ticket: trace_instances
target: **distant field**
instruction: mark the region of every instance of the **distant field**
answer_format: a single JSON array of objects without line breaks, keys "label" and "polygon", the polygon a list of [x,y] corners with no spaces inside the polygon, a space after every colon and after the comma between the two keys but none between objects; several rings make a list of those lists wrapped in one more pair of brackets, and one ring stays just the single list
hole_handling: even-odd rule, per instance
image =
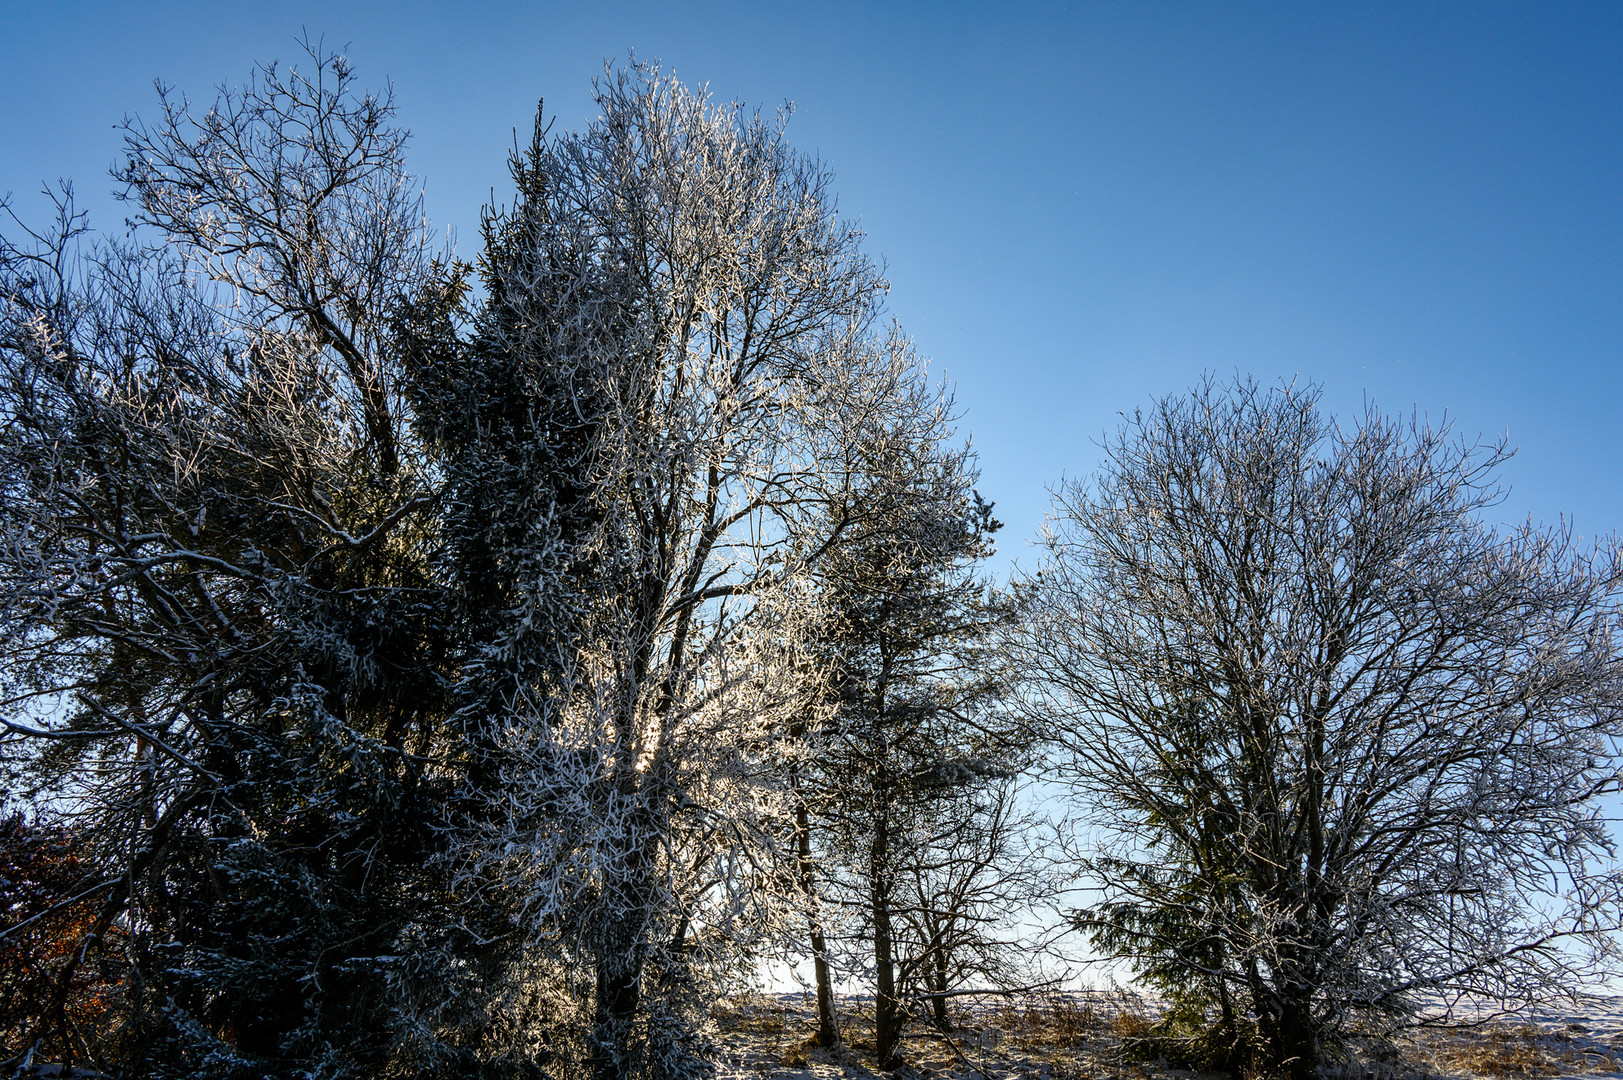
[{"label": "distant field", "polygon": [[[1181,1080],[1201,1076],[1155,1053],[1169,1042],[1155,1038],[1156,1007],[1151,1000],[1128,991],[1072,993],[959,1006],[951,1034],[936,1033],[920,1023],[910,1026],[902,1052],[909,1065],[895,1075],[901,1080]],[[1470,1024],[1418,1029],[1387,1045],[1371,1040],[1354,1045],[1349,1062],[1327,1074],[1339,1080],[1380,1080],[1623,1076],[1623,997],[1585,995],[1562,1007],[1550,1006],[1525,1015],[1496,1018],[1484,1008]],[[724,1077],[781,1080],[827,1080],[878,1075],[872,1061],[871,996],[842,996],[839,1013],[846,1045],[831,1051],[808,1046],[816,1022],[813,998],[800,992],[745,996],[720,1003],[714,1013]]]}]

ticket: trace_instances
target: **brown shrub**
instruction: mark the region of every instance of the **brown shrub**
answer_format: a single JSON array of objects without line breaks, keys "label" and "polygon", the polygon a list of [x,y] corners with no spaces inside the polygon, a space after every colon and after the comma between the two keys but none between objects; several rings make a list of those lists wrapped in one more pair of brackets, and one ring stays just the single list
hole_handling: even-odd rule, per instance
[{"label": "brown shrub", "polygon": [[[99,877],[81,858],[70,832],[28,822],[20,813],[0,820],[0,933],[7,935],[0,939],[0,1055],[22,1054],[33,1033],[43,1028],[48,1034],[39,1056],[59,1060],[78,1059],[103,1032],[119,1006],[120,959],[107,941],[95,943],[81,956],[80,951],[95,924],[104,896],[94,894],[72,903],[65,903],[97,883]],[[70,963],[75,964],[60,1014],[49,1017],[60,981]]]}]

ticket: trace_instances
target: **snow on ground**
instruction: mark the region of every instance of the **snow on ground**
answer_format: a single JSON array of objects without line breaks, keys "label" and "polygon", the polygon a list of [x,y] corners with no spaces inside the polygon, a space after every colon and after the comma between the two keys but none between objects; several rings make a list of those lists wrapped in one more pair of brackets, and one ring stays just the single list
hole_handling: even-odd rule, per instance
[{"label": "snow on ground", "polygon": [[[1136,1061],[1130,1051],[1148,1034],[1155,1012],[1152,1003],[1130,991],[1062,994],[1009,1004],[992,999],[979,1003],[955,1002],[955,1029],[949,1038],[913,1024],[901,1050],[908,1065],[892,1076],[905,1080],[1206,1080],[1157,1060]],[[1528,1080],[1550,1077],[1578,1080],[1623,1076],[1623,997],[1589,995],[1520,1015],[1497,1018],[1482,1010],[1466,1025],[1420,1028],[1399,1039],[1394,1047],[1358,1046],[1350,1062],[1328,1074],[1335,1080]],[[847,1045],[830,1052],[806,1045],[815,1027],[815,1006],[809,994],[759,994],[730,1001],[716,1011],[723,1080],[843,1080],[873,1077],[871,998],[841,998],[840,1016]]]},{"label": "snow on ground", "polygon": [[1436,1077],[1580,1077],[1623,1076],[1623,996],[1581,995],[1563,1003],[1553,1003],[1513,1017],[1494,1018],[1490,1010],[1456,1010],[1456,1015],[1474,1022],[1468,1026],[1418,1029],[1406,1038],[1405,1056]]}]

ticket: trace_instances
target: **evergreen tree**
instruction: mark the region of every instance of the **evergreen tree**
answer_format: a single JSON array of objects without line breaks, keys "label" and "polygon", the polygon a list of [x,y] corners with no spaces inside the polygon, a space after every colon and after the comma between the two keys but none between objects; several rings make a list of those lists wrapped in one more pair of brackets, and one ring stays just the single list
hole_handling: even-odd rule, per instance
[{"label": "evergreen tree", "polygon": [[[966,793],[1010,775],[1019,765],[1020,741],[993,713],[998,688],[986,659],[999,612],[977,567],[991,552],[992,508],[970,489],[975,476],[967,449],[952,449],[940,425],[921,441],[874,438],[866,443],[854,499],[865,505],[865,520],[847,533],[824,566],[822,581],[824,675],[831,701],[811,756],[820,826],[827,831],[840,880],[833,886],[846,904],[860,908],[876,991],[876,1055],[882,1067],[894,1067],[905,1017],[903,987],[921,978],[937,959],[927,941],[918,950],[904,950],[907,918],[925,915],[907,888],[909,872],[921,870],[933,842],[960,823],[947,821],[956,812],[973,812]],[[937,421],[947,419],[944,401]]]},{"label": "evergreen tree", "polygon": [[[159,122],[127,128],[128,163],[118,171],[141,228],[132,243],[90,246],[66,196],[56,229],[0,244],[0,391],[6,419],[0,453],[3,624],[9,736],[34,746],[27,784],[48,794],[98,865],[112,867],[85,940],[123,928],[125,971],[119,1041],[72,1049],[137,1074],[195,1076],[375,1075],[412,1057],[430,1023],[413,1015],[401,943],[441,925],[444,891],[431,863],[448,788],[445,597],[432,564],[434,482],[401,415],[392,305],[430,277],[421,209],[400,164],[404,134],[389,126],[390,102],[357,92],[343,59],[313,51],[308,72],[267,69],[199,116],[166,92]],[[76,984],[82,948],[58,965],[56,996],[11,1051],[63,1039],[60,1002]]]}]

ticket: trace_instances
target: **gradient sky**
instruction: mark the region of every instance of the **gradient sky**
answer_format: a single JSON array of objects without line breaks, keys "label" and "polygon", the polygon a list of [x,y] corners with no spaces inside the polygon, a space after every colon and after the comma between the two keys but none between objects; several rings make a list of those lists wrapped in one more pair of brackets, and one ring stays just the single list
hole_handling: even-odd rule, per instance
[{"label": "gradient sky", "polygon": [[240,84],[256,60],[296,61],[301,30],[345,51],[364,86],[393,86],[432,218],[475,255],[480,204],[506,195],[505,153],[541,98],[563,126],[591,118],[590,82],[609,58],[658,59],[681,79],[765,108],[795,102],[790,141],[833,167],[842,212],[859,219],[889,268],[891,309],[956,390],[983,464],[982,488],[1007,523],[1003,551],[1026,562],[1054,480],[1094,470],[1098,439],[1130,409],[1189,386],[1206,370],[1322,382],[1328,407],[1346,417],[1372,401],[1386,410],[1450,416],[1467,436],[1505,436],[1521,450],[1504,474],[1514,488],[1500,519],[1571,517],[1589,538],[1623,529],[1623,427],[1616,419],[1623,373],[1623,4],[1538,4],[689,4],[29,3],[7,0],[0,7],[0,183],[24,219],[41,219],[40,184],[68,176],[101,227],[119,227],[124,212],[108,195],[123,114],[155,114],[153,79],[169,81],[206,106],[217,83]]}]

